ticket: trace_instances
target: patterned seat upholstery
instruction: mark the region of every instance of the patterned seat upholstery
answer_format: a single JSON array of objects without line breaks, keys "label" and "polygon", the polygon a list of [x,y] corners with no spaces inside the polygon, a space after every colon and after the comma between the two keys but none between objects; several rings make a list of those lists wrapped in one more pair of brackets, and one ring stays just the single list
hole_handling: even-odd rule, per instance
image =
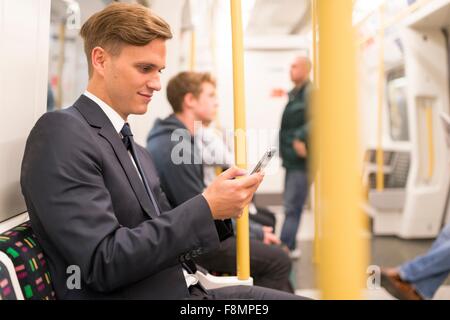
[{"label": "patterned seat upholstery", "polygon": [[9,271],[6,265],[3,261],[0,260],[0,300],[16,300],[18,299],[15,291],[12,284],[13,282],[12,278],[13,276]]},{"label": "patterned seat upholstery", "polygon": [[[4,252],[11,260],[14,266],[17,277],[25,300],[55,300],[55,294],[52,285],[47,263],[40,247],[33,233],[29,221],[1,234],[0,235],[0,251]],[[1,282],[0,289],[1,291]]]}]

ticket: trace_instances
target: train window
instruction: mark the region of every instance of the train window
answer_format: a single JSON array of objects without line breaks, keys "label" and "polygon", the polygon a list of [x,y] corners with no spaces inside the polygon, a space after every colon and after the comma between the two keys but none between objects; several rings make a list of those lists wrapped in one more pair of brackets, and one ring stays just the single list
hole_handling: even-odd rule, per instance
[{"label": "train window", "polygon": [[395,141],[409,141],[409,136],[408,113],[407,102],[406,81],[404,68],[399,68],[388,73],[387,78],[387,100],[389,112],[390,126],[390,132],[391,138]]},{"label": "train window", "polygon": [[87,84],[87,63],[83,48],[84,48],[82,39],[79,35],[79,30],[81,26],[81,11],[87,16],[93,14],[92,10],[102,4],[94,4],[99,1],[84,1],[79,2],[75,1],[51,1],[49,49],[49,64],[48,62],[49,81],[47,91],[47,111],[57,110],[70,106],[84,90]]}]

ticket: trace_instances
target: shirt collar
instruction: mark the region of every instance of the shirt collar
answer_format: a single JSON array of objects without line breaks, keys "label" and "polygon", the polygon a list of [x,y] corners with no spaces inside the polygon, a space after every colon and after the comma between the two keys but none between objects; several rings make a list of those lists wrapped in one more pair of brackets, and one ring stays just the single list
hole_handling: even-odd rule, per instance
[{"label": "shirt collar", "polygon": [[86,90],[83,94],[87,97],[93,101],[101,108],[108,118],[112,124],[117,133],[120,133],[125,123],[123,119],[115,110],[102,100],[93,94]]}]

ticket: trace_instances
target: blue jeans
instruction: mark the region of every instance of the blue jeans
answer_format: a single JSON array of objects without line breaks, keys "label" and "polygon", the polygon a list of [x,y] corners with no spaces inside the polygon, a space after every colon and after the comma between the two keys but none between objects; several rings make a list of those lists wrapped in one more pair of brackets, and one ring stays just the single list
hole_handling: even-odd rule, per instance
[{"label": "blue jeans", "polygon": [[283,226],[280,239],[283,243],[287,245],[290,250],[294,250],[296,246],[296,236],[303,208],[308,192],[308,183],[307,172],[297,170],[287,169],[286,172],[285,182],[284,199],[285,220]]},{"label": "blue jeans", "polygon": [[400,278],[413,284],[417,292],[424,298],[431,299],[450,273],[450,223],[443,228],[438,237],[433,244],[430,250],[424,255],[416,258],[404,264],[400,268]]}]

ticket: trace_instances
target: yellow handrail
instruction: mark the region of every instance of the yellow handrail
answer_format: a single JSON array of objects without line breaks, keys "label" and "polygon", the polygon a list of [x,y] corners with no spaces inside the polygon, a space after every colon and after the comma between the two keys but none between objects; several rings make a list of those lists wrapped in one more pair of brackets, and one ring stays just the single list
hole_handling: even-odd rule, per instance
[{"label": "yellow handrail", "polygon": [[359,22],[354,25],[355,28],[358,28],[365,24],[370,18],[376,14],[377,10],[373,10],[375,11],[372,11],[366,14]]},{"label": "yellow handrail", "polygon": [[428,165],[428,179],[431,180],[434,174],[435,155],[434,148],[433,122],[433,111],[430,99],[429,102],[426,106],[425,112],[426,116],[426,121],[428,137],[428,160],[429,158]]},{"label": "yellow handrail", "polygon": [[420,0],[411,5],[407,7],[406,7],[391,19],[382,25],[385,29],[390,27],[396,23],[403,19],[410,14],[411,14],[418,10],[418,9],[432,1],[436,1],[434,0]]},{"label": "yellow handrail", "polygon": [[[243,24],[242,23],[242,9],[240,0],[230,0],[231,6],[232,30],[233,75],[234,95],[234,116],[235,138],[235,161],[237,166],[244,169],[247,169],[246,142],[245,134],[246,130],[245,97],[244,64]],[[246,280],[250,278],[249,225],[248,207],[246,207],[241,217],[237,221],[237,276],[239,280]]]},{"label": "yellow handrail", "polygon": [[319,273],[320,284],[323,299],[361,299],[367,256],[366,242],[363,238],[363,215],[360,209],[361,197],[360,164],[358,160],[358,121],[356,99],[356,51],[354,31],[352,24],[352,0],[318,0],[319,46],[319,73],[320,83],[318,99],[314,108],[318,108],[317,117],[320,123],[320,135],[318,153],[323,161],[319,161],[320,167],[321,225],[322,231],[320,239],[321,243]]},{"label": "yellow handrail", "polygon": [[[387,29],[393,25],[416,11],[430,2],[436,0],[420,0],[406,7],[389,20],[384,22],[380,24],[379,28]],[[357,28],[361,27],[367,20],[378,12],[384,7],[387,1],[385,0],[373,11],[367,14],[362,20],[357,23],[354,27]],[[373,37],[369,36],[360,41],[361,45]]]},{"label": "yellow handrail", "polygon": [[196,48],[197,44],[196,37],[196,32],[194,28],[193,28],[191,32],[190,51],[190,63],[189,65],[190,71],[194,71],[196,67],[196,63],[197,55]]},{"label": "yellow handrail", "polygon": [[[377,117],[377,138],[376,161],[377,165],[376,180],[376,187],[377,191],[384,191],[384,152],[382,147],[383,127],[383,112],[385,76],[384,51],[384,29],[380,27],[378,36],[379,48],[378,57],[379,61],[378,74],[378,103],[377,110],[378,108]],[[384,7],[380,6],[379,10],[380,20],[382,24],[384,20]]]}]

